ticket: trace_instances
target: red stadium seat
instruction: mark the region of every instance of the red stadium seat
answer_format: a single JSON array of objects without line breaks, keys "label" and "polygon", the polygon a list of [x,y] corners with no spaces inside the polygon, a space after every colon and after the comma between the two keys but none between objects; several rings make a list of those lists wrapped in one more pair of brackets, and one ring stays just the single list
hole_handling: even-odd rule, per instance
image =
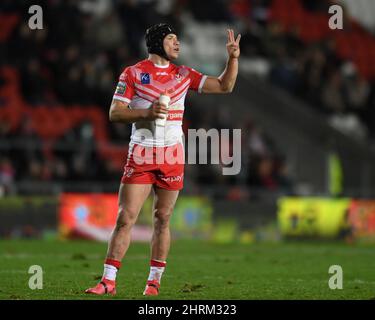
[{"label": "red stadium seat", "polygon": [[373,76],[375,67],[372,68],[375,50],[375,38],[354,19],[349,17],[346,21],[345,30],[332,30],[328,27],[329,15],[325,13],[311,13],[303,8],[300,0],[273,0],[270,9],[270,13],[269,17],[270,21],[275,21],[279,23],[284,31],[287,32],[299,26],[301,40],[308,43],[312,42],[316,42],[326,38],[331,38],[335,39],[336,45],[336,51],[338,56],[343,59],[349,59],[356,63],[361,74],[368,78]]},{"label": "red stadium seat", "polygon": [[52,151],[53,143],[66,132],[84,120],[90,121],[93,125],[95,138],[99,147],[99,154],[105,161],[109,160],[116,169],[121,170],[124,163],[126,147],[111,145],[109,141],[107,129],[107,113],[96,106],[89,107],[73,106],[61,106],[55,107],[41,106],[31,107],[23,102],[19,89],[19,79],[18,72],[14,69],[10,67],[2,67],[0,71],[2,76],[5,80],[5,85],[0,90],[0,96],[5,100],[5,106],[0,108],[0,119],[1,119],[11,124],[11,130],[16,130],[20,125],[25,116],[31,120],[31,129],[46,142],[44,154],[52,156]]},{"label": "red stadium seat", "polygon": [[13,30],[16,26],[20,18],[18,14],[0,14],[0,42],[5,42],[10,36]]}]

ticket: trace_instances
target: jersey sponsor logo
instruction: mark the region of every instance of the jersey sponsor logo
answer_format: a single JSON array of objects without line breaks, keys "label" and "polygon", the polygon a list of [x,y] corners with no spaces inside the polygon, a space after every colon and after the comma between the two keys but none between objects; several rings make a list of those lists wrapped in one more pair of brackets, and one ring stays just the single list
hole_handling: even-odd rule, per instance
[{"label": "jersey sponsor logo", "polygon": [[157,72],[156,75],[168,75],[168,73],[166,72]]},{"label": "jersey sponsor logo", "polygon": [[134,172],[134,169],[133,168],[125,167],[123,176],[129,178],[133,175]]},{"label": "jersey sponsor logo", "polygon": [[174,182],[181,182],[183,178],[183,175],[174,176],[164,177],[165,176],[158,174],[160,175],[158,175],[160,179],[164,181],[169,183]]},{"label": "jersey sponsor logo", "polygon": [[175,121],[178,120],[182,120],[183,118],[183,111],[178,110],[173,112],[173,111],[168,113],[167,120]]},{"label": "jersey sponsor logo", "polygon": [[150,84],[150,74],[148,73],[141,73],[141,84]]},{"label": "jersey sponsor logo", "polygon": [[126,89],[126,83],[121,81],[119,82],[118,82],[115,93],[121,95],[123,95],[125,93]]}]

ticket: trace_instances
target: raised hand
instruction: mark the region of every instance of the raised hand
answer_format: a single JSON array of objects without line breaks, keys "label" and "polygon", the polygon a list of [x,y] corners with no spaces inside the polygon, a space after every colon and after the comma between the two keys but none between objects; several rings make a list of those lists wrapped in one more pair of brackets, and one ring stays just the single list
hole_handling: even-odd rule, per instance
[{"label": "raised hand", "polygon": [[241,37],[240,33],[235,40],[234,36],[234,32],[233,29],[228,29],[227,32],[228,38],[226,46],[227,47],[228,57],[231,58],[238,58],[240,55],[240,48],[239,44]]}]

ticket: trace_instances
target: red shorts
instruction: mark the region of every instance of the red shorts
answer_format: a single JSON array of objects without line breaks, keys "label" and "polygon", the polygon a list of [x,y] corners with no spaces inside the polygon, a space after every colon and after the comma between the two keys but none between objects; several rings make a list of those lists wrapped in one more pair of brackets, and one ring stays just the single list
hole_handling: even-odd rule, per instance
[{"label": "red shorts", "polygon": [[136,144],[131,145],[129,149],[127,162],[124,168],[124,173],[122,177],[121,182],[125,184],[152,184],[164,189],[171,190],[180,190],[183,188],[184,168],[184,149],[182,144],[179,143],[172,146],[164,147],[146,147]]}]

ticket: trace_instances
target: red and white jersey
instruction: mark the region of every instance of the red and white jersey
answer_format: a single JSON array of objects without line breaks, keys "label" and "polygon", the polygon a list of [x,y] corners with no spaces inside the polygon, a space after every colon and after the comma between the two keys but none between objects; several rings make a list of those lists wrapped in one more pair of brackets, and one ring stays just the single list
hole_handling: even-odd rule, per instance
[{"label": "red and white jersey", "polygon": [[133,123],[132,129],[131,142],[145,146],[167,146],[182,142],[183,137],[182,124],[185,98],[189,88],[200,93],[207,77],[194,69],[184,66],[177,66],[171,63],[166,66],[156,65],[151,61],[146,59],[132,66],[125,68],[120,77],[113,98],[128,103],[131,109],[148,109],[156,99],[166,90],[171,99],[169,105],[167,120],[164,128],[156,126],[154,121],[140,121]]}]

